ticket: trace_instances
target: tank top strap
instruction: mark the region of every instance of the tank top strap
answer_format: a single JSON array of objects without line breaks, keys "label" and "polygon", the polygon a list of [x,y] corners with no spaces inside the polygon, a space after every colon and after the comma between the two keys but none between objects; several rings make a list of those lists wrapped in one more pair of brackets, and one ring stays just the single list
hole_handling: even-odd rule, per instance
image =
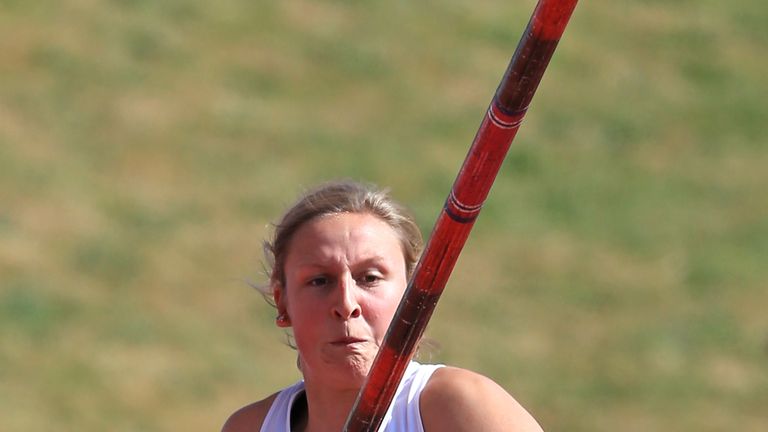
[{"label": "tank top strap", "polygon": [[305,388],[303,380],[280,391],[273,402],[260,428],[260,432],[290,432],[291,409],[296,399],[303,393]]},{"label": "tank top strap", "polygon": [[411,362],[406,370],[388,411],[379,429],[380,432],[424,432],[419,403],[421,393],[435,371],[445,365],[423,365],[416,362]]}]

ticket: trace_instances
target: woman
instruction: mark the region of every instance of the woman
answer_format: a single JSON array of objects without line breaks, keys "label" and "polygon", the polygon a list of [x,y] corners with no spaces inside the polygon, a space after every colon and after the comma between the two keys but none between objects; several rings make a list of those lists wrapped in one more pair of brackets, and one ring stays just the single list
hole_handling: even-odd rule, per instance
[{"label": "woman", "polygon": [[[288,210],[276,227],[272,241],[264,245],[271,266],[270,291],[277,309],[276,326],[292,329],[303,380],[264,399],[238,410],[226,422],[223,432],[289,432],[332,432],[341,430],[372,364],[416,264],[422,243],[421,235],[413,219],[383,191],[353,182],[337,182],[324,185],[308,193]],[[407,369],[391,407],[380,428],[382,432],[441,431],[542,431],[535,420],[502,388],[486,377],[463,369],[436,365],[423,365],[413,362]]]}]

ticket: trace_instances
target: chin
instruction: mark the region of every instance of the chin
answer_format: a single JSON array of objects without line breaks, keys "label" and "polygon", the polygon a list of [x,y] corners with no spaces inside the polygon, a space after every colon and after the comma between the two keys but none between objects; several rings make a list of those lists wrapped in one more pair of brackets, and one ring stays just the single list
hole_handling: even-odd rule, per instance
[{"label": "chin", "polygon": [[324,374],[326,378],[331,378],[349,387],[359,388],[363,385],[373,363],[375,356],[367,355],[361,353],[349,355],[342,359],[334,359],[334,361],[326,362],[325,368],[328,374]]}]

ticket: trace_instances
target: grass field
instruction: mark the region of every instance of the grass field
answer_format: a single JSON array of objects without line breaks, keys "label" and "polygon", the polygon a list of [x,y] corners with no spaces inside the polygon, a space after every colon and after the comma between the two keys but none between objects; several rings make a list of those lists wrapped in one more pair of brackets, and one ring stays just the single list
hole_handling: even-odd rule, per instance
[{"label": "grass field", "polygon": [[[1,431],[216,431],[231,411],[297,379],[294,355],[273,323],[275,313],[248,284],[262,281],[260,245],[271,221],[306,187],[330,178],[351,177],[386,185],[413,210],[428,234],[533,7],[535,1],[349,2],[342,1],[150,0],[0,0],[0,425]],[[768,115],[768,8],[762,0],[581,1],[431,323],[428,335],[440,345],[426,359],[471,368],[494,378],[518,398],[549,431],[768,431],[768,150],[766,146]]]}]

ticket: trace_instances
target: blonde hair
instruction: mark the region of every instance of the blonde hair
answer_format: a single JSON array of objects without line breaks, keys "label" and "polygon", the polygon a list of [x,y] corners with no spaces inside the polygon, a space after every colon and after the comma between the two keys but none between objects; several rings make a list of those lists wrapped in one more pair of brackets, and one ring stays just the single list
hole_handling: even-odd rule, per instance
[{"label": "blonde hair", "polygon": [[391,198],[387,190],[381,189],[374,185],[361,183],[349,180],[342,180],[322,184],[304,194],[294,205],[289,208],[275,225],[271,238],[263,243],[263,247],[268,267],[270,294],[277,284],[284,288],[285,284],[284,266],[289,244],[295,232],[304,224],[318,217],[343,213],[367,213],[377,217],[389,225],[397,234],[401,243],[406,266],[406,273],[409,278],[415,267],[423,245],[422,235],[412,215],[400,204]]}]

